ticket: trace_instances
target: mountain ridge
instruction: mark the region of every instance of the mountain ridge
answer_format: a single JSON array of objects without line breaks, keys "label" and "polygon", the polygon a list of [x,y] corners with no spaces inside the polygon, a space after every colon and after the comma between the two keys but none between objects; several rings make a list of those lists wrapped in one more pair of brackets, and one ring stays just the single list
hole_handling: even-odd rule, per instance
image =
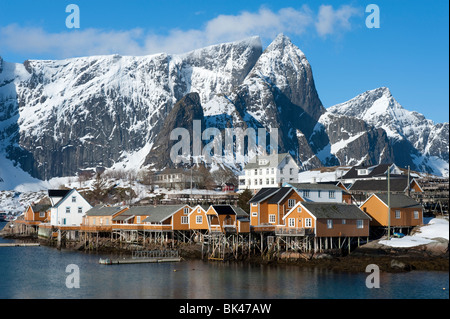
[{"label": "mountain ridge", "polygon": [[[215,127],[222,131],[227,127],[278,130],[279,138],[278,152],[289,152],[298,160],[303,169],[332,165],[351,165],[362,163],[392,162],[430,173],[448,176],[448,123],[434,124],[418,113],[406,111],[385,87],[367,91],[350,100],[325,109],[316,90],[311,66],[305,55],[287,36],[280,33],[264,51],[258,36],[238,41],[215,45],[176,55],[162,53],[139,57],[114,55],[85,57],[62,60],[28,60],[21,64],[9,63],[0,58],[0,152],[32,176],[44,180],[54,177],[76,175],[78,170],[98,167],[138,169],[148,165],[159,169],[167,166],[167,161],[160,161],[150,153],[163,144],[167,152],[167,137],[159,136],[166,126],[174,128],[166,122],[175,105],[189,94],[196,93],[199,98],[192,110],[202,108],[202,128]],[[238,172],[243,167],[230,163]]]}]

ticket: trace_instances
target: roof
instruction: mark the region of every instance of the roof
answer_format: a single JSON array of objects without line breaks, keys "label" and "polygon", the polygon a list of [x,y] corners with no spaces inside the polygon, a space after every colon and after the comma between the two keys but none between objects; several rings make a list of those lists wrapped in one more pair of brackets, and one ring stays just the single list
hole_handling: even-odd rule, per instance
[{"label": "roof", "polygon": [[223,215],[236,215],[236,214],[231,205],[212,205],[213,209],[218,213],[216,214]]},{"label": "roof", "polygon": [[73,190],[59,189],[49,189],[48,192],[48,196],[51,197],[65,197],[68,193],[72,191]]},{"label": "roof", "polygon": [[[250,160],[247,164],[244,169],[266,168],[269,167],[276,167],[283,161],[285,157],[289,155],[290,157],[289,153],[280,153],[282,154],[261,155],[255,157]],[[264,164],[260,164],[259,160],[263,160],[264,158],[268,162]]]},{"label": "roof", "polygon": [[240,207],[236,206],[232,208],[235,210],[235,211],[238,219],[245,218],[243,217],[247,217],[249,216],[247,212],[246,212]]},{"label": "roof", "polygon": [[[393,208],[422,208],[422,205],[410,197],[404,194],[390,194],[390,207]],[[373,195],[377,197],[387,206],[388,204],[388,194],[386,193],[377,193]]]},{"label": "roof", "polygon": [[212,205],[213,209],[217,212],[218,215],[235,215],[238,217],[247,217],[248,215],[244,210],[237,206],[227,205]]},{"label": "roof", "polygon": [[303,206],[312,214],[317,218],[331,218],[354,219],[371,219],[368,215],[355,205],[351,204],[339,203],[330,203],[308,202],[301,202],[302,207]]},{"label": "roof", "polygon": [[294,191],[295,193],[295,189],[291,187],[283,187],[279,189],[268,201],[269,204],[276,204],[280,202],[290,191]]},{"label": "roof", "polygon": [[271,196],[277,192],[278,192],[279,188],[261,188],[258,192],[258,193],[253,196],[250,200],[249,203],[257,203],[262,201]]},{"label": "roof", "polygon": [[291,186],[299,190],[328,190],[343,191],[343,189],[339,187],[334,184],[336,182],[333,182],[329,183],[289,183]]},{"label": "roof", "polygon": [[40,212],[44,212],[48,211],[51,207],[51,205],[49,204],[34,204],[36,205],[31,205],[32,210],[36,213]]},{"label": "roof", "polygon": [[181,168],[166,168],[163,170],[155,173],[156,175],[173,174],[187,173],[188,171],[188,170]]},{"label": "roof", "polygon": [[210,207],[209,205],[205,205],[197,204],[197,205],[193,207],[192,211],[193,211],[199,207],[206,212],[209,208]]},{"label": "roof", "polygon": [[[379,191],[382,192],[387,191],[388,184],[386,179],[382,180],[358,180],[351,186],[350,191],[370,191],[375,192]],[[407,190],[408,184],[408,180],[405,176],[405,178],[390,179],[390,190],[393,191],[403,192]]]},{"label": "roof", "polygon": [[121,211],[127,207],[123,206],[95,206],[86,212],[87,217],[88,216],[111,216]]},{"label": "roof", "polygon": [[[394,164],[380,164],[376,165],[372,165],[368,166],[363,165],[357,166],[353,166],[347,173],[342,176],[342,179],[361,178],[370,178],[372,177],[385,175],[389,167],[393,165]],[[366,175],[358,175],[357,169],[372,169],[370,173]]]},{"label": "roof", "polygon": [[[175,212],[184,207],[188,205],[185,204],[178,205],[169,205],[147,206],[133,206],[123,213],[118,216],[148,216],[148,217],[143,220],[143,222],[160,222],[171,216]],[[115,218],[113,220],[121,220]]]},{"label": "roof", "polygon": [[[66,198],[67,198],[75,191],[77,190],[74,189],[70,189],[72,190],[68,190],[66,193],[53,207],[59,207],[60,204],[64,202]],[[53,196],[56,197],[61,197],[59,196]],[[49,196],[50,198],[50,195]]]}]

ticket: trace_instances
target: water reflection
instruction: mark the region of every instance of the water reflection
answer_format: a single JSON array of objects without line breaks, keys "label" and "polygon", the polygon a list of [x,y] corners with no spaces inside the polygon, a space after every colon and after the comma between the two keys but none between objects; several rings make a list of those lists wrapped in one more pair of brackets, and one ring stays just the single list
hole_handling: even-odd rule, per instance
[{"label": "water reflection", "polygon": [[[413,272],[396,274],[380,273],[380,289],[368,289],[365,284],[367,274],[341,273],[319,268],[302,268],[291,265],[253,265],[237,263],[205,262],[197,260],[174,263],[103,265],[98,264],[99,255],[74,252],[42,246],[38,247],[0,247],[0,267],[2,274],[0,281],[0,298],[86,298],[93,299],[97,298],[112,299],[124,298],[179,299],[323,299],[341,298],[358,299],[436,298],[448,300],[448,272]],[[65,268],[70,264],[76,264],[80,270],[80,288],[66,288],[65,281],[68,275]]]}]

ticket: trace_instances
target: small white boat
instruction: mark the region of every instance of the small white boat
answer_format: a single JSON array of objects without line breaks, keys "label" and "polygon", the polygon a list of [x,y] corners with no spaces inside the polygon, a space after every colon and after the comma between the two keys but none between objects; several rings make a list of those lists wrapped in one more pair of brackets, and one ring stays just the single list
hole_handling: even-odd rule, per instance
[{"label": "small white boat", "polygon": [[99,260],[99,264],[111,265],[112,264],[112,260],[108,258],[104,259],[100,258]]}]

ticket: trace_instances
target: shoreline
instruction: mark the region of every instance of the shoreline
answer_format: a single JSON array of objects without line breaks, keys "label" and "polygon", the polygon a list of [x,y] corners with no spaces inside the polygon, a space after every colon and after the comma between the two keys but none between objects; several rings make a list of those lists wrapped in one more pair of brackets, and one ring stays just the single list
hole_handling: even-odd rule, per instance
[{"label": "shoreline", "polygon": [[[201,244],[190,244],[182,243],[173,248],[178,250],[181,257],[185,260],[203,260],[207,262],[238,263],[246,263],[254,265],[283,265],[324,269],[341,272],[366,272],[366,267],[371,264],[377,265],[382,272],[396,273],[412,271],[416,270],[421,271],[449,271],[449,258],[448,251],[441,255],[430,255],[424,248],[406,249],[380,249],[378,246],[375,248],[371,246],[357,248],[348,255],[342,255],[330,252],[326,253],[305,254],[290,252],[285,252],[276,256],[268,254],[264,255],[241,255],[236,258],[228,258],[223,261],[209,261],[202,257]],[[63,249],[85,253],[95,253],[101,255],[109,254],[119,256],[124,256],[131,255],[132,250],[128,247],[124,248],[120,248],[113,245],[103,245],[96,249],[86,249],[78,242],[67,242]],[[16,240],[21,240],[25,242],[39,242],[41,245],[58,249],[51,240],[29,235],[0,234],[1,238]],[[148,246],[147,249],[170,249],[170,244],[166,247],[160,245]]]}]

